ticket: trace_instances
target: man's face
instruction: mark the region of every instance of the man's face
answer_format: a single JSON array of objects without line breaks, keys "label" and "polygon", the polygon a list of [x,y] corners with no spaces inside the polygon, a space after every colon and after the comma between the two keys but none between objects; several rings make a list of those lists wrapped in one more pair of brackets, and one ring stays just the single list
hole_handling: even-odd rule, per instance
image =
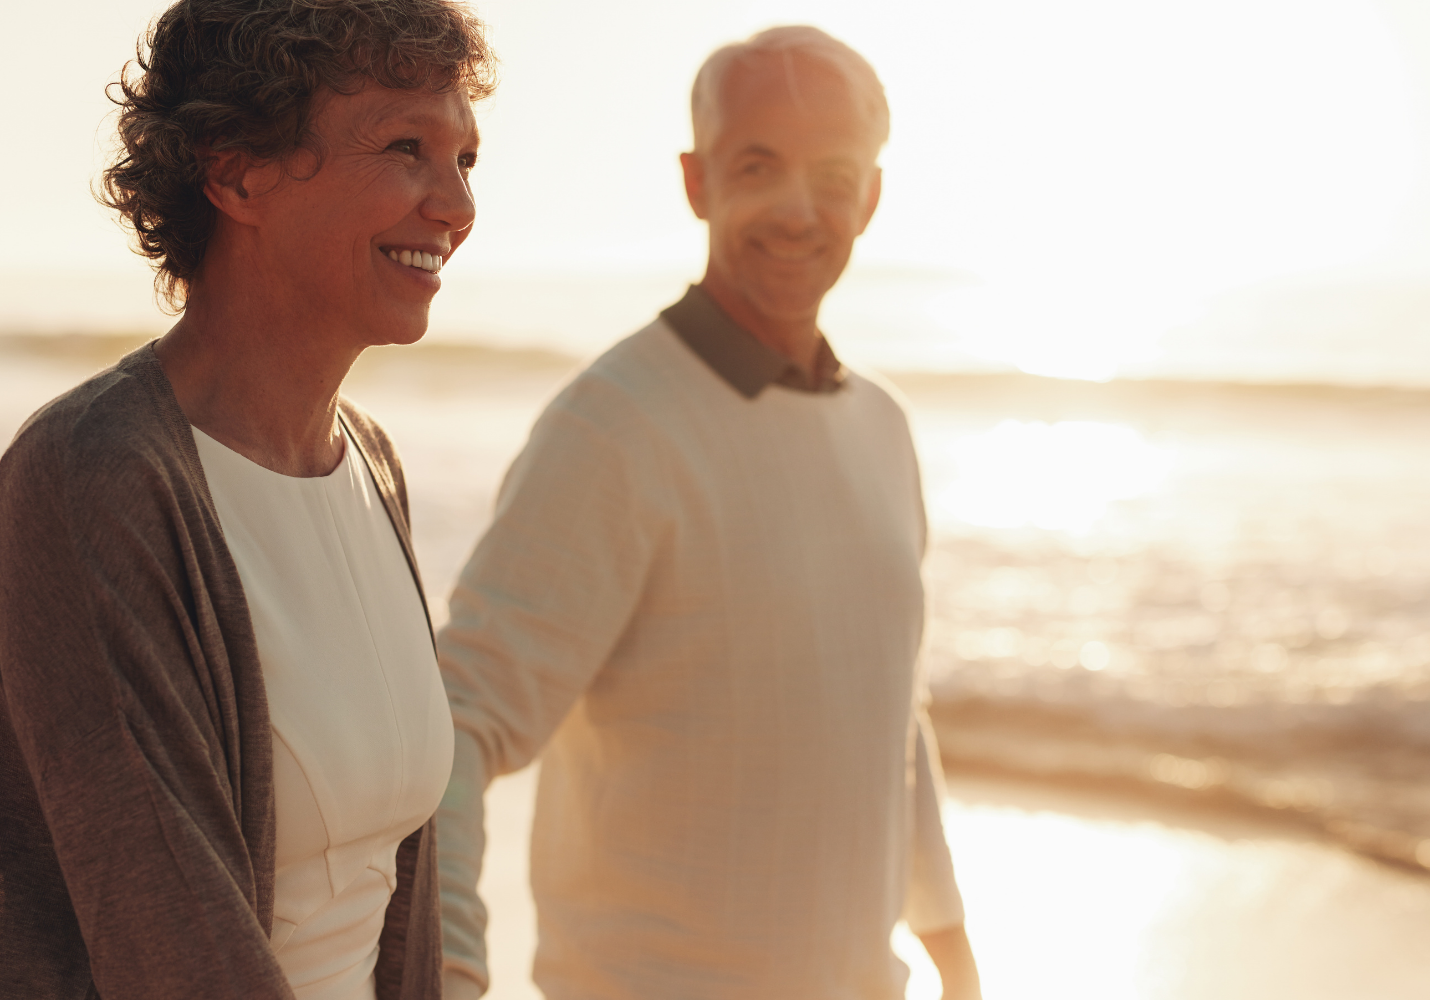
[{"label": "man's face", "polygon": [[476,159],[478,136],[470,103],[462,92],[404,91],[370,84],[354,95],[331,95],[315,114],[314,127],[327,152],[320,168],[308,177],[302,155],[290,166],[293,174],[273,183],[263,212],[264,244],[272,265],[292,283],[289,297],[313,311],[315,324],[343,330],[354,346],[415,341],[426,332],[429,303],[441,285],[434,258],[448,260],[467,235],[475,213],[467,177]]},{"label": "man's face", "polygon": [[854,239],[864,231],[878,202],[880,178],[876,146],[841,77],[826,65],[796,55],[787,63],[776,54],[733,67],[727,75],[716,135],[707,140],[705,150],[682,156],[688,196],[697,216],[710,223],[710,260],[707,278],[740,297],[757,314],[773,321],[794,322],[812,320],[825,293],[833,286],[848,262]]}]

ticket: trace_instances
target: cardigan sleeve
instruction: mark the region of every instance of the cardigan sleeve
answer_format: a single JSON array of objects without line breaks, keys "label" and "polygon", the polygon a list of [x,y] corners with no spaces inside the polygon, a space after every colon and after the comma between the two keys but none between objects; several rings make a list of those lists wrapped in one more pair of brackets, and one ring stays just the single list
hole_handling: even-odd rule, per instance
[{"label": "cardigan sleeve", "polygon": [[[261,780],[242,781],[244,768],[262,773],[267,728],[238,725],[265,708],[261,687],[255,693],[231,667],[219,622],[224,619],[203,587],[200,565],[213,565],[212,539],[192,531],[197,497],[183,487],[183,471],[158,448],[131,447],[92,418],[85,436],[54,416],[26,428],[0,462],[0,683],[4,729],[0,813],[43,817],[27,827],[28,843],[8,845],[3,874],[9,894],[0,914],[0,966],[19,970],[18,995],[85,995],[89,977],[104,1000],[292,1000],[293,994],[268,944],[272,875],[255,870],[254,831],[271,830],[271,798]],[[31,941],[29,928],[48,926],[81,938],[75,942]],[[82,993],[50,993],[50,987],[78,983]]]},{"label": "cardigan sleeve", "polygon": [[650,502],[652,485],[635,467],[640,449],[619,441],[589,416],[558,401],[542,415],[503,484],[492,523],[461,574],[450,600],[451,620],[438,636],[439,659],[453,712],[457,738],[453,774],[437,820],[443,903],[444,962],[486,986],[485,911],[475,891],[484,845],[482,796],[488,780],[526,766],[539,752],[605,662],[637,605],[658,540],[660,519]]}]

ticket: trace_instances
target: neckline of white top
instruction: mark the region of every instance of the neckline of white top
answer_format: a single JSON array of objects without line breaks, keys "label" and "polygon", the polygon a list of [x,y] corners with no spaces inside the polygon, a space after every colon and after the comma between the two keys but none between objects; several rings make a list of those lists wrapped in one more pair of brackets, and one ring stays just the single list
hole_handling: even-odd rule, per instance
[{"label": "neckline of white top", "polygon": [[205,432],[196,425],[190,424],[191,431],[238,461],[242,462],[263,474],[283,481],[300,482],[332,480],[346,465],[352,453],[354,444],[344,424],[338,420],[343,446],[343,452],[333,469],[326,474],[315,476],[290,476],[268,468],[256,462]]}]

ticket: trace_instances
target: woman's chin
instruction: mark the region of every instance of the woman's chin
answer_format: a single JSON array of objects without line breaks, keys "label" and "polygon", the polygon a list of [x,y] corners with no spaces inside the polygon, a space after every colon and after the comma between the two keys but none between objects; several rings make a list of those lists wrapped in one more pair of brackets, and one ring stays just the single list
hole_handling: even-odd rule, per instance
[{"label": "woman's chin", "polygon": [[385,316],[366,318],[362,325],[364,346],[409,345],[420,341],[429,330],[429,307],[427,303],[417,304],[403,304],[403,308],[384,310]]},{"label": "woman's chin", "polygon": [[398,328],[385,331],[382,339],[375,342],[373,346],[389,345],[398,346],[412,345],[420,341],[427,332],[427,325],[424,321],[420,326],[415,326],[409,329],[405,328]]}]

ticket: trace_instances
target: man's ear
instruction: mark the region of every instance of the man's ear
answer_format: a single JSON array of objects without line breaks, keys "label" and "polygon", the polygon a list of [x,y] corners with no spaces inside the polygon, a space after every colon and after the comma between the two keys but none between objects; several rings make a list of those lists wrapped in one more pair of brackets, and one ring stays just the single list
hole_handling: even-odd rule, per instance
[{"label": "man's ear", "polygon": [[871,220],[880,200],[882,184],[882,169],[876,166],[870,180],[861,222],[857,234],[862,235]]},{"label": "man's ear", "polygon": [[237,222],[250,225],[256,221],[253,187],[261,168],[256,169],[249,157],[238,151],[226,151],[215,153],[205,150],[199,154],[205,158],[207,171],[203,193],[217,209]]},{"label": "man's ear", "polygon": [[689,203],[696,217],[703,220],[707,218],[706,207],[705,165],[699,154],[695,152],[680,153],[680,160],[683,173],[685,189]]}]

